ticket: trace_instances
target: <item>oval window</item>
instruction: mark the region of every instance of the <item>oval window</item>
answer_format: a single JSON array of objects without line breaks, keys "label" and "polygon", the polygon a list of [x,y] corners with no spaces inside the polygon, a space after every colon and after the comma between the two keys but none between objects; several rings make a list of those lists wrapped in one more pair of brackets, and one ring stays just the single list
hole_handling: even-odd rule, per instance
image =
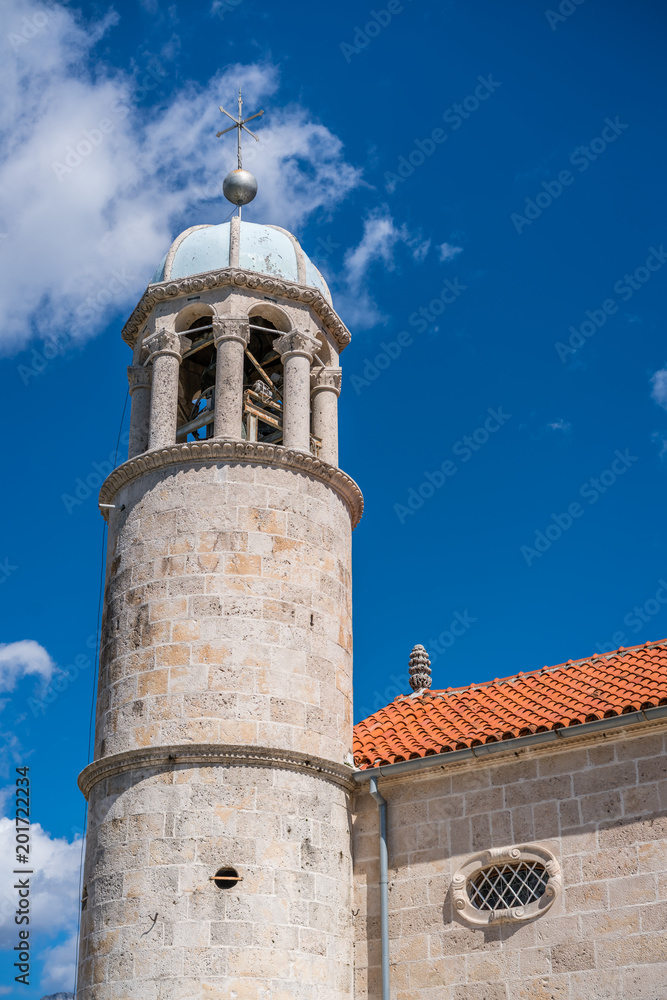
[{"label": "oval window", "polygon": [[493,922],[506,921],[522,921],[539,916],[553,904],[560,890],[561,880],[559,864],[554,855],[542,845],[527,844],[522,846],[493,849],[474,855],[458,869],[452,880],[452,894],[455,910],[466,922],[475,926],[485,926]]}]

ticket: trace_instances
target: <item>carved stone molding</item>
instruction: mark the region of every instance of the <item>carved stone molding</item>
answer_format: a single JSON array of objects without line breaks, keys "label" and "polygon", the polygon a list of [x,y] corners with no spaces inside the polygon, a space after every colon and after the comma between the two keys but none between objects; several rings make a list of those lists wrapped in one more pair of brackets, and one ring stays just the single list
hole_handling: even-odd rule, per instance
[{"label": "carved stone molding", "polygon": [[[101,487],[99,502],[113,504],[113,499],[120,488],[148,472],[188,463],[242,463],[279,466],[314,477],[337,492],[349,509],[353,529],[359,523],[363,510],[363,496],[357,484],[346,473],[309,453],[292,450],[279,445],[224,439],[211,439],[206,441],[185,442],[145,452],[125,462],[112,471]],[[108,509],[102,508],[103,517],[108,518]]]},{"label": "carved stone molding", "polygon": [[338,397],[340,395],[342,380],[342,373],[340,368],[321,368],[311,372],[311,396],[321,390],[334,391]]},{"label": "carved stone molding", "polygon": [[138,748],[105,757],[94,761],[81,772],[78,779],[79,788],[87,799],[94,785],[101,781],[122,773],[154,767],[172,767],[176,765],[211,765],[275,767],[318,776],[350,790],[354,788],[351,768],[335,762],[297,752],[271,748],[231,745],[198,744]]},{"label": "carved stone molding", "polygon": [[[475,927],[483,927],[500,922],[521,921],[532,919],[546,912],[553,904],[562,888],[561,871],[559,863],[553,854],[543,846],[536,844],[527,844],[519,846],[491,849],[474,855],[457,870],[452,879],[452,894],[455,911],[465,922]],[[468,891],[468,883],[483,870],[492,866],[516,865],[522,862],[537,862],[545,868],[549,877],[543,895],[532,902],[500,910],[483,910],[474,905]]]},{"label": "carved stone molding", "polygon": [[129,392],[131,396],[136,389],[150,389],[150,370],[142,365],[135,365],[133,366],[128,366],[127,371],[129,386]]},{"label": "carved stone molding", "polygon": [[249,321],[248,317],[231,318],[215,316],[212,319],[213,336],[216,349],[220,342],[231,340],[239,341],[245,347],[248,345],[250,336]]},{"label": "carved stone molding", "polygon": [[177,334],[163,328],[160,329],[147,340],[144,346],[148,353],[146,365],[159,356],[175,356],[180,362],[181,358],[182,341]]},{"label": "carved stone molding", "polygon": [[289,357],[296,356],[306,357],[310,362],[319,346],[318,340],[306,333],[296,331],[292,331],[283,334],[273,341],[274,348],[280,355],[284,363]]},{"label": "carved stone molding", "polygon": [[237,268],[226,268],[188,277],[149,285],[124,327],[122,333],[123,338],[130,347],[134,347],[141,328],[155,306],[165,300],[179,296],[232,285],[286,298],[308,305],[314,310],[326,330],[335,340],[340,350],[349,344],[351,337],[350,332],[320,291],[314,288],[285,280]]}]

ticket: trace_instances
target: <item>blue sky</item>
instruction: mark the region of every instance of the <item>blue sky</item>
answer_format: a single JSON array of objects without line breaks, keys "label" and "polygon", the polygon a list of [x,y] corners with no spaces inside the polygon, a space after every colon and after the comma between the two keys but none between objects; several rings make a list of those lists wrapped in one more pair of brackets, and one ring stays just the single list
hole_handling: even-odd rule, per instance
[{"label": "blue sky", "polygon": [[[344,0],[333,5],[235,0],[201,3],[36,4],[7,0],[0,13],[4,107],[0,114],[0,347],[5,403],[0,569],[0,721],[6,818],[15,766],[31,767],[34,834],[41,874],[36,900],[32,986],[12,988],[13,896],[6,872],[0,890],[0,942],[5,970],[0,995],[38,998],[70,986],[83,803],[74,779],[87,760],[102,527],[93,484],[114,459],[125,398],[128,355],[119,330],[172,239],[185,226],[227,218],[220,180],[234,164],[234,140],[216,140],[219,102],[230,106],[242,81],[249,113],[264,106],[263,142],[247,154],[261,191],[244,218],[290,227],[325,273],[354,339],[342,356],[341,463],[365,492],[366,513],[354,536],[355,696],[357,719],[407,690],[409,650],[419,641],[432,653],[434,687],[465,685],[667,635],[667,531],[664,518],[667,441],[667,346],[662,306],[667,272],[664,174],[664,7],[656,1],[585,0],[547,7],[545,2],[380,3],[374,8]],[[0,841],[8,849],[12,827],[0,819]]]}]

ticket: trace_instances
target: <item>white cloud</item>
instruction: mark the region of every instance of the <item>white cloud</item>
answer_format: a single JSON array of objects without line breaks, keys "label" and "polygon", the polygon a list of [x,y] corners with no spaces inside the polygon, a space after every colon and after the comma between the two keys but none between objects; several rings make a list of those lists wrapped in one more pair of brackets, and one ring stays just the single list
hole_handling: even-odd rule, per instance
[{"label": "white cloud", "polygon": [[667,368],[655,372],[651,378],[651,397],[662,408],[667,409]]},{"label": "white cloud", "polygon": [[559,431],[566,433],[570,431],[572,426],[570,422],[566,421],[562,418],[558,418],[558,419],[554,421],[547,424],[547,427],[554,432]]},{"label": "white cloud", "polygon": [[[94,45],[104,33],[111,32],[118,17],[112,13],[96,24],[87,24],[65,6],[46,7],[22,0],[6,0],[0,7],[3,102],[0,114],[0,232],[7,236],[0,240],[0,351],[22,349],[36,334],[48,339],[66,329],[79,341],[96,333],[115,313],[133,306],[176,233],[190,224],[223,221],[232,209],[221,195],[222,176],[236,164],[234,134],[215,139],[222,117],[216,103],[233,108],[238,82],[243,83],[245,108],[251,113],[278,89],[278,70],[269,63],[228,67],[204,84],[185,84],[166,101],[151,107],[141,103],[134,72],[106,66],[95,59]],[[360,179],[360,171],[346,162],[341,141],[296,104],[272,113],[256,130],[264,134],[259,145],[248,139],[244,161],[259,177],[259,195],[245,216],[297,229],[313,212],[328,214]],[[143,96],[170,72],[168,65],[160,67],[157,80],[141,72]],[[44,16],[49,24],[35,28]]]},{"label": "white cloud", "polygon": [[[42,989],[65,990],[70,989],[73,985],[77,953],[77,942],[76,931],[73,931],[64,941],[39,953],[37,957],[44,963],[40,985]],[[73,998],[73,993],[65,994]],[[51,1000],[48,996],[42,1000]]]},{"label": "white cloud", "polygon": [[463,247],[455,246],[446,242],[445,242],[438,246],[439,258],[441,262],[447,262],[454,259],[459,254],[463,251]]},{"label": "white cloud", "polygon": [[369,327],[383,321],[383,317],[367,288],[369,273],[373,265],[382,264],[387,271],[395,268],[395,254],[397,246],[402,245],[407,247],[412,258],[419,263],[425,258],[430,246],[430,240],[423,239],[419,233],[412,234],[406,225],[397,226],[386,208],[382,207],[370,213],[364,221],[362,237],[358,245],[349,249],[345,255],[341,281],[343,291],[338,302],[347,322],[358,327]]},{"label": "white cloud", "polygon": [[[31,877],[31,930],[35,939],[38,935],[54,938],[63,933],[70,934],[76,929],[79,901],[79,874],[81,854],[81,840],[69,842],[63,838],[51,838],[38,822],[31,825],[31,869],[35,872]],[[12,948],[16,943],[16,926],[14,922],[17,894],[13,886],[16,879],[12,869],[22,866],[15,864],[15,823],[7,817],[1,817],[0,825],[0,949]],[[71,987],[72,977],[64,985]]]},{"label": "white cloud", "polygon": [[45,683],[50,680],[54,671],[54,664],[48,653],[40,644],[33,640],[23,640],[8,644],[0,644],[0,691],[7,692],[14,690],[18,680],[25,676],[32,675],[38,675]]}]

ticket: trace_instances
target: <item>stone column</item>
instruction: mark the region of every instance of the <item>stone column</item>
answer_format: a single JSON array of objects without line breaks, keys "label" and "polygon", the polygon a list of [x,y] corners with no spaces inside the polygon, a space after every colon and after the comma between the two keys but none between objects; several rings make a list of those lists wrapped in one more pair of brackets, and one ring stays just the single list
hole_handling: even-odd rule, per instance
[{"label": "stone column", "polygon": [[311,374],[312,419],[314,436],[320,439],[322,443],[319,457],[324,461],[334,466],[338,466],[338,422],[337,403],[341,387],[341,370],[337,368],[322,368]]},{"label": "stone column", "polygon": [[249,318],[227,318],[213,317],[213,339],[217,350],[214,413],[214,437],[242,440],[243,383],[244,373],[244,351],[249,341]]},{"label": "stone column", "polygon": [[289,332],[274,340],[274,348],[280,354],[284,369],[283,408],[283,446],[300,451],[310,452],[310,368],[313,356],[319,345],[317,340],[305,333],[297,332]]},{"label": "stone column", "polygon": [[177,423],[179,373],[181,358],[179,336],[166,330],[161,330],[146,342],[146,346],[149,351],[149,359],[152,363],[151,399],[148,448],[152,449],[169,446],[175,444]]},{"label": "stone column", "polygon": [[147,451],[148,443],[150,404],[150,370],[142,365],[128,366],[127,370],[131,400],[131,412],[129,438],[128,459]]}]

